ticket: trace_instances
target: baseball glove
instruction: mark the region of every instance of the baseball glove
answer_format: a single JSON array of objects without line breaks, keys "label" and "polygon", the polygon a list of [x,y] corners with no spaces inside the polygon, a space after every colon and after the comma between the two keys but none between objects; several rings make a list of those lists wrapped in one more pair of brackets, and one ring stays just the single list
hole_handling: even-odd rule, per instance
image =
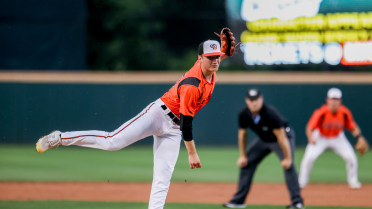
[{"label": "baseball glove", "polygon": [[235,38],[233,35],[233,34],[230,29],[226,27],[221,30],[220,34],[219,34],[215,32],[216,35],[220,37],[221,43],[221,52],[224,52],[226,55],[231,56],[234,54],[235,48],[236,47]]},{"label": "baseball glove", "polygon": [[360,155],[363,155],[368,151],[369,147],[369,146],[366,140],[362,137],[363,138],[359,138],[355,146],[355,147],[357,151]]}]

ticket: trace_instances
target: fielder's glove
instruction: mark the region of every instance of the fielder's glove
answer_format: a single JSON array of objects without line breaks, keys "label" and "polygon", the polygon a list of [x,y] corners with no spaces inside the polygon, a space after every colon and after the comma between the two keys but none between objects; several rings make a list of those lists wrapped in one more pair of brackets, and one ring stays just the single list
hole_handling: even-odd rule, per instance
[{"label": "fielder's glove", "polygon": [[236,45],[235,40],[235,36],[234,38],[233,34],[229,28],[223,28],[219,34],[215,32],[216,35],[220,37],[221,43],[221,52],[222,52],[229,56],[232,56],[234,53]]},{"label": "fielder's glove", "polygon": [[357,151],[360,155],[363,155],[368,151],[369,147],[368,143],[363,137],[359,137],[359,138],[355,146],[355,147]]}]

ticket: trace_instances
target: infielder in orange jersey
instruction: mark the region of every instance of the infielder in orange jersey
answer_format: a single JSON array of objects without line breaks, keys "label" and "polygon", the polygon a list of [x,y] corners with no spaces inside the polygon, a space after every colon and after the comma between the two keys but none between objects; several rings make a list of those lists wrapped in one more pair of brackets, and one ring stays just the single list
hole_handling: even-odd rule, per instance
[{"label": "infielder in orange jersey", "polygon": [[165,201],[170,183],[171,178],[179,153],[180,143],[183,137],[189,156],[189,164],[191,169],[201,168],[201,163],[195,147],[192,131],[192,123],[194,115],[205,105],[209,102],[215,85],[216,75],[222,60],[233,54],[235,45],[234,38],[231,33],[230,44],[227,48],[224,41],[225,35],[221,35],[221,41],[224,46],[225,51],[221,50],[219,41],[209,40],[202,42],[199,46],[198,59],[192,68],[167,92],[162,97],[151,103],[136,116],[112,132],[98,131],[81,131],[65,132],[55,131],[50,134],[39,139],[36,145],[36,150],[41,153],[49,149],[60,145],[67,146],[74,145],[113,151],[121,149],[139,140],[152,135],[154,139],[153,151],[154,155],[153,180],[148,208],[153,209],[160,209],[164,207]]},{"label": "infielder in orange jersey", "polygon": [[306,127],[306,135],[308,139],[308,144],[303,158],[301,163],[299,179],[300,188],[304,188],[307,184],[309,180],[309,176],[314,162],[318,157],[321,154],[327,149],[331,149],[345,160],[346,164],[347,176],[349,187],[353,189],[357,189],[361,187],[361,184],[358,179],[358,169],[357,158],[351,145],[345,136],[344,131],[345,128],[350,131],[353,136],[357,139],[357,144],[364,144],[368,148],[368,144],[363,136],[359,127],[354,120],[352,114],[348,108],[341,104],[342,94],[341,90],[337,88],[330,88],[327,95],[326,104],[314,111]]}]

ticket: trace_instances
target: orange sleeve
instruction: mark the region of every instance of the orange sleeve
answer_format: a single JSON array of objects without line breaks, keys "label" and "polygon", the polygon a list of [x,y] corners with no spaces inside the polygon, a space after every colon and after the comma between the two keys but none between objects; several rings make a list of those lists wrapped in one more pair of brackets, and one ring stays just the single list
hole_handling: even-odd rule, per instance
[{"label": "orange sleeve", "polygon": [[318,110],[315,110],[308,122],[307,125],[311,130],[313,130],[317,128],[319,124],[320,116],[321,118],[322,113],[321,109],[316,109]]},{"label": "orange sleeve", "polygon": [[345,118],[345,128],[349,130],[353,130],[355,128],[356,124],[354,120],[351,112],[348,108],[344,107],[343,106],[343,111],[346,117]]},{"label": "orange sleeve", "polygon": [[192,85],[183,85],[177,90],[179,91],[180,101],[180,110],[179,108],[180,114],[187,116],[191,116],[194,117],[197,107],[197,101],[200,96],[200,94],[198,88]]}]

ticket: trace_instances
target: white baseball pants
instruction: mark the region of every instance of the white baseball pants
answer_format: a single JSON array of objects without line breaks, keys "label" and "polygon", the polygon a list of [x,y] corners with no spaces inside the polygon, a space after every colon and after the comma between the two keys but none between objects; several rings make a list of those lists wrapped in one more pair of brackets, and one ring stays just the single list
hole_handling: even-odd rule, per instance
[{"label": "white baseball pants", "polygon": [[353,185],[360,184],[358,180],[358,169],[357,158],[353,149],[353,148],[345,136],[344,132],[341,132],[337,137],[333,138],[328,138],[321,136],[317,130],[313,133],[314,138],[317,142],[314,144],[308,144],[306,148],[304,156],[301,163],[299,179],[300,188],[304,188],[307,184],[309,180],[310,173],[313,166],[314,161],[327,149],[331,149],[337,154],[343,158],[346,164],[347,180],[350,186],[353,187]]},{"label": "white baseball pants", "polygon": [[135,117],[125,123],[113,132],[97,131],[81,131],[65,132],[61,133],[62,145],[67,146],[74,145],[112,151],[121,149],[152,134],[154,138],[153,152],[154,156],[153,179],[149,204],[149,209],[162,209],[164,206],[170,183],[172,174],[178,157],[181,139],[182,139],[181,133],[179,125],[175,124],[167,114],[170,110],[163,110],[160,106],[165,104],[159,99],[150,104],[140,113]]}]

